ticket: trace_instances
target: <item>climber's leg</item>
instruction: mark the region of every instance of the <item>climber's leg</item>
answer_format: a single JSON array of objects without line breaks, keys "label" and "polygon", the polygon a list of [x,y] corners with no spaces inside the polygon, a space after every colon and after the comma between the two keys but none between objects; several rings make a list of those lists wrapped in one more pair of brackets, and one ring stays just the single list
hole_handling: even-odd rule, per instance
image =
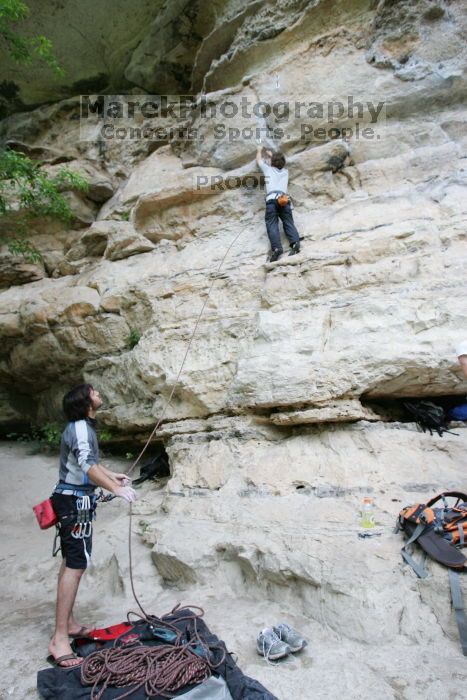
[{"label": "climber's leg", "polygon": [[279,214],[284,227],[284,231],[287,238],[292,248],[295,244],[299,244],[299,234],[294,222],[293,217],[292,211],[290,203],[289,203],[282,207],[278,206]]},{"label": "climber's leg", "polygon": [[268,235],[271,246],[271,251],[276,251],[283,252],[280,235],[278,221],[278,214],[277,209],[279,208],[275,200],[266,201],[265,221]]}]

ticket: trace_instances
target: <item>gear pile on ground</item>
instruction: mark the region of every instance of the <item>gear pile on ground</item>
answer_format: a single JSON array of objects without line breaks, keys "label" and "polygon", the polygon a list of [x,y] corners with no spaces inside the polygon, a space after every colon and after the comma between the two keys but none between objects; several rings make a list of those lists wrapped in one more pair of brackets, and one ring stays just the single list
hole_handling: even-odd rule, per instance
[{"label": "gear pile on ground", "polygon": [[200,616],[188,608],[182,608],[160,618],[151,616],[131,624],[124,624],[115,627],[117,638],[106,641],[100,641],[111,634],[90,634],[97,639],[76,640],[73,645],[78,654],[84,657],[83,664],[66,670],[55,668],[39,671],[37,685],[40,696],[45,700],[117,700],[123,698],[134,700],[161,700],[171,697],[179,697],[185,700],[200,698],[210,700],[278,700],[258,682],[242,673],[223,643],[211,632]]}]

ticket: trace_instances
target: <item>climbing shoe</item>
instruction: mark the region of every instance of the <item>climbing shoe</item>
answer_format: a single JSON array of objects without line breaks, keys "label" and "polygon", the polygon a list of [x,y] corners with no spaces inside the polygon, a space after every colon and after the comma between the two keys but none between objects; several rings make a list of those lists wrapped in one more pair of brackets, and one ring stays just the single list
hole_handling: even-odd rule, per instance
[{"label": "climbing shoe", "polygon": [[291,650],[290,646],[284,640],[283,642],[272,628],[264,628],[258,635],[256,643],[258,654],[264,656],[267,661],[280,659],[288,655]]},{"label": "climbing shoe", "polygon": [[273,627],[274,632],[278,638],[280,640],[289,646],[291,652],[297,652],[307,646],[307,641],[294,629],[289,625],[285,623],[281,623]]},{"label": "climbing shoe", "polygon": [[281,256],[283,253],[283,251],[279,249],[274,249],[271,253],[268,259],[268,262],[274,262],[278,260]]},{"label": "climbing shoe", "polygon": [[300,251],[300,243],[298,242],[296,242],[291,245],[291,249],[289,253],[289,256],[291,256],[299,253]]}]

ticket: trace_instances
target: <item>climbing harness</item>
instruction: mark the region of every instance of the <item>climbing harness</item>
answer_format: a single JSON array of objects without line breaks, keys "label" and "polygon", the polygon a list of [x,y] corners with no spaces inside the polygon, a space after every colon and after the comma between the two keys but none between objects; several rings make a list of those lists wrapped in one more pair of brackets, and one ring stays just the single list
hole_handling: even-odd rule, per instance
[{"label": "climbing harness", "polygon": [[268,193],[267,192],[266,198],[267,197],[272,194],[276,194],[274,200],[270,199],[270,200],[266,199],[266,201],[276,201],[278,205],[282,207],[287,205],[287,204],[291,203],[291,199],[290,195],[287,194],[282,191],[272,191]]}]

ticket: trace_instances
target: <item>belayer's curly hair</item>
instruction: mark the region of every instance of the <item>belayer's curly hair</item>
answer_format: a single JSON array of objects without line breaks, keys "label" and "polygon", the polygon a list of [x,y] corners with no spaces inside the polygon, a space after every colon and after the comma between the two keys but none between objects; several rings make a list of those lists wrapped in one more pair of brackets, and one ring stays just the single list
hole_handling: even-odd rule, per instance
[{"label": "belayer's curly hair", "polygon": [[281,152],[276,152],[272,154],[271,159],[271,166],[277,168],[277,169],[281,169],[285,166],[286,160],[284,156]]},{"label": "belayer's curly hair", "polygon": [[93,389],[92,384],[80,384],[71,389],[63,398],[63,410],[67,419],[70,421],[76,421],[85,419],[88,415],[89,410],[92,406],[92,402],[90,394]]}]

